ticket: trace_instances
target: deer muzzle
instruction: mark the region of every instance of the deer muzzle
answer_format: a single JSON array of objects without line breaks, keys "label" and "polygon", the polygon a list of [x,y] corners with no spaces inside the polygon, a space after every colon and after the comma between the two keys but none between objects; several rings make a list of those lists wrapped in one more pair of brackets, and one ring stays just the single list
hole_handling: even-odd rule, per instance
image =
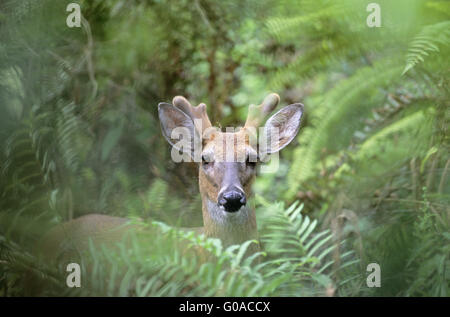
[{"label": "deer muzzle", "polygon": [[225,211],[230,212],[236,212],[240,210],[240,208],[246,204],[246,195],[239,189],[235,187],[231,187],[231,188],[226,190],[219,194],[218,200],[218,204],[223,207]]}]

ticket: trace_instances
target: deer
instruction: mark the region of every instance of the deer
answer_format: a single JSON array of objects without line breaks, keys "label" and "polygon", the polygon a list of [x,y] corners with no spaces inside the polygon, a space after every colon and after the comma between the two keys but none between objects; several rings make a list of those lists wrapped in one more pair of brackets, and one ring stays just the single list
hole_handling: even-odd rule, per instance
[{"label": "deer", "polygon": [[[276,153],[291,142],[298,133],[303,112],[303,105],[299,103],[288,105],[280,110],[268,119],[263,129],[262,135],[268,136],[275,129],[277,140],[271,140],[270,144],[255,144],[255,131],[267,115],[273,111],[280,101],[278,94],[272,93],[266,97],[259,106],[250,105],[244,127],[235,132],[222,132],[217,128],[212,126],[207,114],[206,105],[202,103],[194,108],[185,97],[178,96],[173,99],[172,104],[163,103],[159,104],[159,116],[164,137],[175,150],[180,150],[176,141],[173,137],[175,129],[182,127],[189,132],[185,134],[192,137],[182,144],[187,145],[183,150],[188,156],[199,164],[198,172],[199,188],[202,201],[202,213],[204,226],[195,230],[207,236],[220,239],[225,246],[242,243],[246,240],[258,240],[255,211],[247,203],[248,199],[252,194],[251,190],[257,171],[258,159],[266,155]],[[195,136],[199,136],[200,149],[196,155],[194,146],[189,146],[194,142]],[[256,251],[258,247],[255,243],[252,247]]]},{"label": "deer", "polygon": [[[264,119],[274,111],[280,100],[278,94],[272,93],[267,96],[260,105],[249,105],[247,118],[243,127],[232,131],[222,132],[218,127],[213,127],[207,113],[207,109],[204,103],[194,106],[184,97],[180,96],[173,97],[172,103],[159,103],[158,111],[162,134],[172,148],[172,154],[178,154],[184,160],[197,162],[198,166],[198,182],[202,203],[203,226],[196,228],[183,228],[211,238],[220,239],[225,247],[251,240],[258,240],[255,210],[247,203],[252,194],[252,188],[257,172],[257,165],[265,158],[277,153],[291,142],[296,136],[299,130],[304,107],[300,102],[283,107],[269,118],[263,127],[259,127]],[[89,238],[97,244],[105,243],[112,244],[120,240],[127,231],[137,229],[137,225],[129,223],[129,219],[99,214],[89,214],[56,226],[41,240],[39,248],[50,257],[64,249],[69,250],[78,250],[87,248]],[[270,142],[261,145],[257,139],[257,128]],[[259,244],[252,244],[248,251],[252,253],[259,250]]]}]

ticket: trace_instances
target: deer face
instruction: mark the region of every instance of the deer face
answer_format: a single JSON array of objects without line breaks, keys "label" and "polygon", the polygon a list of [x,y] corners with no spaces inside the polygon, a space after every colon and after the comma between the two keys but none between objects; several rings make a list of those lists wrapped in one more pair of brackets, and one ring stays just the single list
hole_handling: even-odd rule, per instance
[{"label": "deer face", "polygon": [[[302,104],[293,104],[283,108],[272,116],[261,130],[263,136],[264,146],[256,140],[257,133],[256,129],[265,116],[275,108],[279,101],[278,95],[271,94],[258,106],[250,105],[249,114],[245,126],[232,132],[223,132],[212,126],[206,114],[206,107],[203,103],[196,107],[192,107],[184,97],[174,97],[173,105],[161,103],[159,107],[159,115],[163,134],[176,151],[182,151],[189,158],[199,164],[199,184],[201,195],[225,213],[237,213],[244,207],[251,192],[251,186],[255,177],[258,163],[261,157],[277,152],[292,141],[298,131],[303,108]],[[177,129],[181,129],[185,131],[181,133]]]},{"label": "deer face", "polygon": [[256,149],[249,144],[249,136],[244,128],[238,132],[229,132],[223,133],[219,131],[214,132],[206,142],[203,148],[199,169],[200,189],[205,188],[204,193],[209,200],[215,202],[223,210],[227,212],[238,212],[240,208],[246,204],[248,195],[250,195],[251,185],[256,174],[257,154]]}]

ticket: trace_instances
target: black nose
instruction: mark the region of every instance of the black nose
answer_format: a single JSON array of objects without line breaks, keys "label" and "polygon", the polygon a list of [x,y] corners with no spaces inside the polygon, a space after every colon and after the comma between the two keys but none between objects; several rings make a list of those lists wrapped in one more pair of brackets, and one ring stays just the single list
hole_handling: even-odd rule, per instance
[{"label": "black nose", "polygon": [[218,200],[219,204],[220,205],[224,207],[225,211],[230,212],[235,212],[239,210],[242,206],[246,204],[246,199],[245,194],[244,194],[239,191],[231,191],[221,194],[221,195]]}]

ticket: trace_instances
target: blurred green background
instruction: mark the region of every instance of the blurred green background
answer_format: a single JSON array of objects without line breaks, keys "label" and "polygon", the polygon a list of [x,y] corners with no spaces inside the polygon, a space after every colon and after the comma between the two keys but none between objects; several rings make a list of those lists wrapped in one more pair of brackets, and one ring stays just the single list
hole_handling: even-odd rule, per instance
[{"label": "blurred green background", "polygon": [[[334,249],[333,263],[343,264],[339,257],[348,250],[349,265],[338,272],[325,272],[307,286],[314,290],[306,295],[321,295],[331,284],[334,296],[450,296],[450,219],[449,144],[450,2],[437,0],[376,0],[381,8],[381,27],[368,27],[366,6],[373,1],[357,0],[255,0],[245,1],[199,0],[181,1],[143,0],[79,1],[83,17],[81,28],[68,28],[66,24],[68,1],[3,0],[0,7],[0,295],[19,296],[24,292],[20,281],[26,261],[23,257],[50,226],[93,212],[160,222],[188,227],[202,225],[196,165],[171,161],[169,146],[161,135],[157,111],[158,102],[170,102],[175,95],[184,95],[194,103],[206,102],[212,123],[223,127],[241,125],[246,118],[248,104],[258,104],[270,92],[279,93],[282,106],[299,101],[306,105],[302,125],[297,139],[281,152],[280,169],[276,174],[260,174],[254,187],[258,224],[263,232],[277,211],[282,213],[292,204],[303,203],[302,214],[317,221],[317,229],[330,231],[335,246],[345,241],[345,247]],[[365,285],[366,264],[378,262],[382,270],[382,287],[371,289]],[[263,289],[259,295],[303,295],[304,285],[289,286],[289,293],[283,281],[273,290]],[[289,273],[281,270],[290,264],[300,266],[309,262],[300,257],[276,263],[280,274],[298,274],[298,267]],[[154,295],[184,295],[182,286],[170,293],[150,293]],[[297,281],[318,272],[312,268]],[[255,294],[235,292],[234,283],[227,294]],[[279,233],[277,243],[282,243],[286,233]],[[177,282],[187,280],[185,271]],[[261,282],[273,276],[266,272]]]}]

